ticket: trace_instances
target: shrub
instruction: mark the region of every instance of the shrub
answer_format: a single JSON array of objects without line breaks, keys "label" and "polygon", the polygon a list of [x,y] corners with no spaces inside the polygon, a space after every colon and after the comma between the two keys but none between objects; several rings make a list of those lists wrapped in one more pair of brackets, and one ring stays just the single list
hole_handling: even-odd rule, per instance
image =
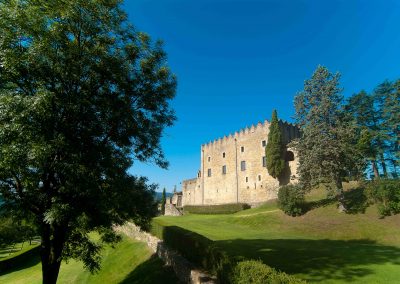
[{"label": "shrub", "polygon": [[188,205],[183,207],[185,213],[204,214],[232,214],[243,210],[248,209],[251,207],[247,204],[243,203],[231,203],[233,204],[212,205],[204,205],[200,206]]},{"label": "shrub", "polygon": [[248,283],[257,284],[275,283],[278,284],[297,284],[306,283],[305,281],[301,280],[282,272],[280,272],[266,265],[260,261],[250,260],[245,260],[247,261],[242,261],[237,264],[234,269],[231,278],[231,283],[234,284],[250,284]]},{"label": "shrub", "polygon": [[396,179],[392,180],[383,179],[381,180],[377,180],[369,182],[366,189],[370,198],[374,200],[378,205],[378,210],[382,217],[387,216],[394,215],[400,213],[400,180]]},{"label": "shrub", "polygon": [[288,185],[280,187],[278,194],[278,204],[280,209],[284,211],[287,215],[294,216],[298,216],[305,213],[305,209],[304,192],[298,185]]}]

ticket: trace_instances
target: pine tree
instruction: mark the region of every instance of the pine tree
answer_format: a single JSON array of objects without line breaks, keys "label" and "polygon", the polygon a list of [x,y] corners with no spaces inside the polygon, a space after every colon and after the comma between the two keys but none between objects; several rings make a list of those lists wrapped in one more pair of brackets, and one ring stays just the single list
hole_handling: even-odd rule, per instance
[{"label": "pine tree", "polygon": [[[381,160],[381,166],[382,162],[380,153],[384,153],[383,132],[381,125],[382,115],[377,108],[375,101],[377,96],[369,95],[364,90],[348,98],[346,105],[344,107],[346,113],[356,126],[356,132],[359,138],[359,143],[361,143],[358,148],[367,160],[369,160],[371,164],[372,170],[376,179],[380,178],[377,161]],[[374,151],[370,151],[369,146],[365,143],[371,143],[371,146]],[[370,141],[366,142],[368,138]]]},{"label": "pine tree", "polygon": [[277,111],[273,110],[270,128],[269,129],[268,140],[265,151],[266,153],[267,169],[270,175],[275,178],[279,178],[285,168],[285,161],[284,159],[285,147],[282,140],[282,135],[277,115]]},{"label": "pine tree", "polygon": [[333,75],[326,67],[319,66],[310,79],[305,81],[304,88],[295,98],[295,106],[296,112],[295,116],[297,123],[301,128],[302,136],[294,145],[299,156],[299,166],[298,171],[300,178],[300,184],[305,190],[309,190],[316,186],[323,184],[330,193],[335,193],[339,201],[340,208],[344,209],[342,201],[343,199],[343,191],[342,182],[349,173],[359,166],[359,155],[354,146],[356,142],[353,132],[355,128],[344,117],[341,107],[343,98],[340,93],[339,82],[340,75],[338,73]]}]

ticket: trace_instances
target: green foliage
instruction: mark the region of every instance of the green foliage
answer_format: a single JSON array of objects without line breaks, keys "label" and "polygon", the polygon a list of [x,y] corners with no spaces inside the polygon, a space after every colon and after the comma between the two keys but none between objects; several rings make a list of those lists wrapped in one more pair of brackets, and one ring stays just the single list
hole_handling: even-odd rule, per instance
[{"label": "green foliage", "polygon": [[28,241],[32,240],[37,234],[37,229],[34,225],[30,223],[25,220],[17,220],[13,218],[9,217],[0,217],[0,247],[21,242]]},{"label": "green foliage", "polygon": [[359,153],[354,145],[357,140],[353,123],[345,115],[342,108],[342,103],[343,99],[339,85],[339,74],[332,74],[326,67],[318,66],[311,78],[305,81],[303,90],[295,97],[296,123],[301,127],[302,137],[294,142],[292,146],[296,149],[299,156],[299,164],[298,171],[300,183],[304,189],[309,190],[323,183],[329,191],[334,192],[338,195],[342,195],[343,190],[342,185],[342,181],[352,172],[358,173],[362,171],[364,164]]},{"label": "green foliage", "polygon": [[250,284],[248,283],[257,284],[273,283],[280,284],[299,284],[306,283],[306,281],[301,280],[282,272],[279,272],[272,268],[266,265],[260,261],[252,260],[240,261],[236,266],[235,266],[232,279],[232,284]]},{"label": "green foliage", "polygon": [[163,190],[161,200],[161,214],[163,215],[165,214],[165,210],[166,196],[166,190],[164,187]]},{"label": "green foliage", "polygon": [[391,180],[384,179],[372,181],[367,183],[367,187],[366,189],[369,196],[372,199],[378,204],[378,210],[382,217],[398,214],[400,213],[400,179]]},{"label": "green foliage", "polygon": [[300,186],[296,185],[292,185],[288,184],[290,185],[283,186],[279,188],[278,197],[278,207],[288,215],[293,216],[297,216],[301,215],[305,213],[305,208],[304,191]]},{"label": "green foliage", "polygon": [[202,205],[204,206],[196,205],[187,205],[183,207],[185,213],[202,214],[232,214],[249,208],[251,207],[247,204],[243,203],[232,203],[232,204],[210,205]]},{"label": "green foliage", "polygon": [[147,35],[136,31],[127,21],[127,16],[122,10],[122,1],[78,0],[65,1],[51,0],[18,1],[0,1],[0,124],[0,192],[7,208],[28,212],[35,216],[42,240],[42,257],[46,282],[55,282],[59,265],[62,259],[74,258],[82,260],[91,271],[99,269],[99,255],[101,245],[94,245],[87,234],[94,230],[100,233],[103,242],[113,242],[118,240],[111,227],[130,219],[145,227],[155,210],[152,192],[156,186],[148,184],[145,178],[131,176],[128,172],[134,160],[151,161],[162,167],[168,167],[160,143],[160,137],[165,127],[172,125],[176,118],[169,102],[175,96],[176,80],[166,64],[166,55],[160,42],[153,43]]},{"label": "green foliage", "polygon": [[266,153],[266,157],[267,165],[268,172],[272,177],[277,178],[281,175],[285,168],[285,159],[284,161],[285,146],[283,143],[281,130],[279,126],[279,123],[276,110],[273,110],[270,128],[269,127],[268,142],[265,149]]}]

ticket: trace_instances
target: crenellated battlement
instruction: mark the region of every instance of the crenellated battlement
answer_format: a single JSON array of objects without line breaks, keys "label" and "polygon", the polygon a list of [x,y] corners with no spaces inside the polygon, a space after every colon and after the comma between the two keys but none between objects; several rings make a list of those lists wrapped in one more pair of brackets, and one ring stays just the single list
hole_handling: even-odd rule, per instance
[{"label": "crenellated battlement", "polygon": [[[247,126],[239,130],[224,136],[216,139],[205,144],[201,145],[201,148],[206,148],[213,147],[213,146],[231,143],[234,139],[241,138],[252,133],[259,131],[263,131],[270,126],[270,122],[266,119],[263,123],[259,121],[256,125],[252,124],[251,126]],[[296,128],[298,127],[294,124],[280,119],[279,122],[280,126],[286,128]]]}]

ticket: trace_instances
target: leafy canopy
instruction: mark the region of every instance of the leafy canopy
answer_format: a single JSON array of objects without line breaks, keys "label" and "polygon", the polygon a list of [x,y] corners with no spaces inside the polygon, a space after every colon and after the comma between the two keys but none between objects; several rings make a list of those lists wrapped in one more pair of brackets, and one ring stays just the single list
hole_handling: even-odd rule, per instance
[{"label": "leafy canopy", "polygon": [[128,172],[134,160],[152,161],[162,167],[168,167],[160,143],[163,129],[174,122],[175,117],[169,103],[175,94],[176,81],[166,64],[166,55],[160,42],[153,43],[147,34],[136,31],[127,21],[127,15],[121,10],[121,0],[0,0],[0,134],[0,190],[6,206],[34,214],[42,240],[42,261],[45,283],[49,272],[52,276],[51,282],[55,282],[58,272],[52,274],[61,260],[71,257],[79,259],[91,270],[98,270],[100,245],[88,238],[88,232],[95,230],[100,233],[102,241],[109,242],[117,240],[111,226],[132,218],[139,224],[144,226],[154,212],[152,195],[153,185],[148,185],[145,178],[132,176]]}]

